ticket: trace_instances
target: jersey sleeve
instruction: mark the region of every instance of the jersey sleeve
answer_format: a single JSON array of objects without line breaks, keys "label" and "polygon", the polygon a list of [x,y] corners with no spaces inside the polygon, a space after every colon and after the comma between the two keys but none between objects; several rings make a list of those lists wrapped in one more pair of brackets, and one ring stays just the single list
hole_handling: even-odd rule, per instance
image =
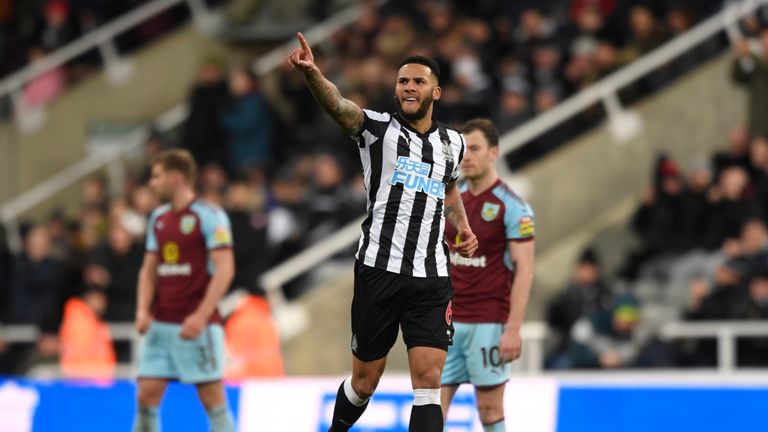
[{"label": "jersey sleeve", "polygon": [[147,225],[145,248],[146,252],[158,252],[158,244],[155,232],[155,225],[160,211],[156,210],[151,213]]},{"label": "jersey sleeve", "polygon": [[507,240],[519,240],[533,238],[535,233],[535,223],[534,214],[529,204],[511,199],[505,201],[505,210],[504,221]]},{"label": "jersey sleeve", "polygon": [[363,109],[364,121],[361,129],[354,138],[360,148],[366,148],[382,138],[386,132],[391,119],[391,115],[387,113],[383,113],[366,109]]},{"label": "jersey sleeve", "polygon": [[207,208],[199,213],[201,220],[201,229],[208,250],[220,248],[227,248],[232,247],[232,240],[231,225],[228,217],[222,209],[218,208]]},{"label": "jersey sleeve", "polygon": [[466,142],[464,137],[461,133],[459,134],[460,148],[458,158],[454,166],[453,171],[451,175],[451,181],[458,181],[460,174],[460,165],[463,160],[466,148]]}]

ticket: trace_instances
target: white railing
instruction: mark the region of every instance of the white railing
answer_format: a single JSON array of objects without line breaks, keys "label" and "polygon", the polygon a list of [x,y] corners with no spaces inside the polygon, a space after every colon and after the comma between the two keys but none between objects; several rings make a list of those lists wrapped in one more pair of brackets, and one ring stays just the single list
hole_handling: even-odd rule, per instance
[{"label": "white railing", "polygon": [[0,81],[0,97],[11,96],[17,114],[23,116],[26,109],[21,96],[24,86],[38,76],[62,65],[93,49],[98,49],[110,78],[114,82],[122,82],[130,76],[132,68],[130,63],[121,58],[114,42],[115,37],[166,10],[181,3],[187,3],[193,15],[193,19],[201,26],[210,21],[210,15],[203,0],[156,0],[139,7],[96,29],[89,32],[40,60],[30,64]]},{"label": "white railing", "polygon": [[[127,135],[123,144],[111,146],[109,150],[96,152],[0,207],[0,223],[4,224],[9,248],[17,254],[22,248],[17,221],[20,216],[86,177],[106,167],[118,178],[122,177],[123,167],[120,162],[128,155],[138,150],[148,135],[148,129],[144,128]],[[343,249],[347,245],[352,244],[358,235],[360,222],[356,222],[342,229],[325,242],[330,242],[329,254],[319,245],[304,252],[264,274],[261,282],[267,287],[267,293],[283,337],[291,337],[303,329],[307,322],[307,316],[303,309],[287,305],[281,289],[282,285]],[[355,5],[339,12],[327,20],[307,30],[304,34],[313,45],[326,41],[337,30],[354,22],[361,15],[364,5]],[[160,0],[137,10],[123,21],[109,24],[114,27],[105,30],[105,35],[113,35],[141,17],[151,16],[150,12],[155,12],[184,1],[188,1],[194,12],[202,13],[202,0]],[[34,76],[59,65],[87,50],[79,46],[71,49],[77,54],[61,54],[44,65],[47,69],[32,71],[28,67],[0,83],[0,98],[7,89],[17,89]],[[276,69],[295,46],[295,41],[289,41],[268,53],[253,64],[253,71],[262,75]],[[157,130],[164,132],[179,126],[187,116],[186,104],[179,104],[162,115],[153,123]],[[224,300],[225,307],[232,309],[245,292],[235,291]],[[380,6],[389,0],[375,0]],[[299,274],[294,271],[300,269]]]},{"label": "white railing", "polygon": [[[693,339],[716,338],[718,347],[717,370],[721,375],[730,375],[739,371],[736,347],[737,338],[768,337],[768,321],[710,321],[708,322],[673,322],[662,325],[658,333],[664,340],[677,339]],[[513,370],[518,374],[536,375],[542,373],[545,351],[545,344],[549,331],[547,325],[542,322],[525,322],[520,330],[523,341],[523,351],[520,359],[513,363]],[[117,371],[126,371],[130,374],[135,368],[140,338],[132,323],[113,323],[109,325],[112,340],[116,342],[130,342],[131,363],[122,365]],[[38,331],[34,325],[11,325],[9,326],[0,326],[0,341],[11,343],[32,343],[37,339]],[[637,372],[642,375],[646,371]]]},{"label": "white railing", "polygon": [[717,368],[720,373],[729,373],[733,371],[738,363],[736,344],[736,337],[768,337],[768,321],[711,321],[707,322],[675,322],[664,325],[660,330],[660,336],[665,339],[702,338],[717,338]]},{"label": "white railing", "polygon": [[[768,0],[745,0],[741,2],[730,4],[723,10],[638,60],[622,68],[591,86],[572,96],[549,111],[527,122],[501,138],[500,147],[502,154],[510,152],[566,121],[574,115],[601,101],[605,104],[609,117],[609,121],[618,129],[637,125],[639,120],[624,110],[616,94],[622,88],[697,46],[704,41],[714,36],[719,32],[728,29],[730,37],[739,38],[738,28],[734,30],[734,24],[741,18],[755,11],[758,7],[768,4]],[[353,244],[358,237],[351,234],[344,236],[347,242],[341,241],[341,236],[334,236],[335,247],[319,247],[310,252],[302,253],[300,258],[291,259],[281,266],[284,270],[272,275],[268,272],[262,282],[267,290],[280,290],[277,281],[283,283],[296,277],[320,264],[326,259]],[[505,164],[498,164],[502,177],[510,177]],[[359,222],[353,222],[343,229],[344,232],[354,226],[359,226]]]},{"label": "white railing", "polygon": [[725,31],[731,41],[741,37],[737,24],[739,19],[756,11],[759,7],[768,4],[768,0],[745,0],[728,4],[723,10],[636,61],[631,63],[569,98],[546,113],[535,118],[505,135],[500,141],[500,152],[505,154],[520,147],[593,105],[597,103],[602,103],[608,115],[609,126],[614,134],[621,139],[631,138],[639,124],[639,119],[625,110],[617,96],[617,92],[653,71],[658,69],[722,31]]},{"label": "white railing", "polygon": [[30,209],[44,202],[56,193],[73,185],[87,176],[107,166],[118,172],[122,172],[123,167],[120,162],[125,156],[134,152],[141,148],[148,135],[146,128],[130,133],[126,138],[124,144],[95,152],[84,159],[72,165],[29,190],[23,194],[3,204],[0,208],[0,223],[4,224],[9,249],[15,253],[21,251],[21,242],[17,222],[19,216]]},{"label": "white railing", "polygon": [[[639,120],[624,110],[616,94],[623,87],[641,78],[646,74],[663,65],[721,31],[727,30],[729,37],[738,39],[739,33],[735,23],[741,18],[753,12],[760,6],[768,4],[768,0],[745,0],[729,5],[724,9],[671,41],[566,100],[551,110],[535,118],[502,137],[500,144],[503,154],[512,151],[560,124],[579,112],[600,101],[606,106],[609,117],[609,123],[616,132],[638,125]],[[272,302],[279,307],[285,303],[280,289],[282,284],[299,276],[354,243],[358,237],[352,233],[360,224],[356,221],[341,229],[333,238],[333,247],[323,244],[302,253],[262,276],[262,281]],[[309,40],[314,44],[318,43],[320,36],[327,37],[333,30],[354,21],[361,11],[361,6],[355,6],[337,15],[338,19],[328,21],[308,31]],[[271,63],[257,63],[253,66],[257,72],[271,70],[281,63],[285,55],[295,43],[291,41],[266,56],[262,61]],[[30,206],[13,213],[0,211],[5,224],[13,229],[13,223],[22,211],[26,211],[34,205],[30,201]],[[184,119],[183,109],[181,105],[168,112],[169,117]],[[290,314],[289,320],[307,321],[300,314]],[[53,187],[47,190],[47,197],[52,196],[61,189]],[[505,177],[505,167],[501,164],[501,174]],[[91,173],[83,171],[81,178]],[[286,321],[279,318],[278,323]],[[39,197],[46,196],[42,192]]]},{"label": "white railing", "polygon": [[[136,366],[138,359],[137,357],[140,338],[139,334],[135,331],[134,323],[109,323],[110,336],[114,342],[129,342],[130,346],[131,358],[130,366]],[[8,343],[34,343],[39,335],[37,327],[33,325],[0,325],[0,341]],[[118,370],[132,370],[135,368],[131,367],[129,368],[121,368]]]},{"label": "white railing", "polygon": [[[94,173],[123,159],[138,148],[141,140],[147,136],[145,129],[128,135],[124,139],[124,143],[114,145],[115,149],[94,154],[71,166],[16,198],[0,205],[0,223],[5,225],[8,236],[9,246],[15,251],[19,250],[18,232],[15,222],[21,215],[79,181]],[[104,40],[111,44],[111,38],[132,24],[140,22],[158,12],[185,1],[199,14],[204,14],[204,0],[157,0],[138,9],[110,24],[87,35],[47,57],[44,61],[36,65],[30,65],[0,82],[0,96],[16,92],[25,84],[36,76],[71,60],[94,46],[94,41]],[[353,22],[359,17],[362,11],[362,6],[356,5],[341,11],[326,21],[313,27],[306,32],[306,36],[315,44],[322,42],[339,29]],[[287,42],[259,59],[253,66],[254,70],[261,74],[274,70],[282,63],[295,42]],[[179,104],[159,117],[154,123],[155,129],[164,132],[179,126],[187,116],[187,108],[185,104]],[[379,5],[388,0],[378,0]]]}]

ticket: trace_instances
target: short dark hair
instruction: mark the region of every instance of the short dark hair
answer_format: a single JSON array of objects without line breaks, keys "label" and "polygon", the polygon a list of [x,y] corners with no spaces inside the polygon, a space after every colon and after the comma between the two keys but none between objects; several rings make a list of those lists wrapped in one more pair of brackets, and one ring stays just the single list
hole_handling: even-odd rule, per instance
[{"label": "short dark hair", "polygon": [[419,55],[413,55],[405,58],[398,66],[398,70],[404,66],[408,64],[419,64],[430,68],[431,72],[437,79],[438,85],[440,80],[440,70],[438,65],[435,61],[428,57]]},{"label": "short dark hair", "polygon": [[194,184],[197,169],[195,161],[190,152],[184,149],[171,149],[162,152],[153,158],[151,162],[152,167],[159,165],[166,171],[175,171],[181,174],[189,184]]},{"label": "short dark hair", "polygon": [[490,147],[497,147],[499,143],[499,132],[489,119],[481,118],[477,118],[469,121],[462,126],[462,132],[465,134],[478,130],[484,135]]}]

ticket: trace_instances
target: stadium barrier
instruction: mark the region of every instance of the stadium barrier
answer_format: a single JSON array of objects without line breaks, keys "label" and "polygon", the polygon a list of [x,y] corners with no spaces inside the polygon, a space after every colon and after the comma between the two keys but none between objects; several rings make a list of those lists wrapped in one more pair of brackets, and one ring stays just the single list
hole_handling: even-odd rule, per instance
[{"label": "stadium barrier", "polygon": [[[522,146],[596,103],[602,103],[607,111],[609,124],[619,139],[628,139],[641,125],[642,121],[634,114],[625,110],[617,96],[618,91],[640,79],[651,71],[666,64],[722,31],[732,40],[741,38],[738,20],[767,4],[768,0],[742,0],[727,2],[723,10],[636,61],[631,63],[567,99],[552,109],[534,118],[503,136],[500,141],[501,153],[506,154]],[[305,311],[298,306],[286,303],[281,288],[283,284],[314,268],[331,256],[352,245],[358,238],[355,229],[361,224],[358,220],[339,230],[332,238],[332,248],[325,243],[321,247],[312,248],[285,262],[278,271],[265,273],[260,281],[267,291],[282,336],[289,337],[300,333],[308,322]],[[7,227],[9,247],[18,252],[20,246],[16,219],[22,214],[74,182],[106,166],[110,166],[127,155],[128,151],[116,151],[100,159],[99,163],[86,163],[73,165],[69,184],[47,182],[0,207],[0,221]],[[309,30],[306,35],[313,45],[322,42],[337,29],[354,21],[362,10],[359,6],[353,6]],[[254,72],[264,73],[277,67],[295,44],[292,40],[262,58],[253,65]],[[165,123],[158,125],[160,130],[166,130],[178,126],[186,117],[185,105],[180,105],[164,114]],[[499,174],[505,179],[511,175],[502,163]],[[0,83],[0,97],[7,88]],[[129,136],[124,147],[129,148],[132,142]],[[32,195],[34,199],[24,198],[28,194]],[[232,293],[236,297],[242,293]],[[288,264],[295,266],[293,271]]]},{"label": "stadium barrier", "polygon": [[[623,373],[609,374],[599,373],[557,374],[511,379],[507,384],[504,403],[507,430],[531,432],[644,432],[648,431],[753,432],[765,430],[764,403],[768,395],[768,379],[765,374],[742,374],[727,378],[699,372],[685,374],[666,371],[648,374]],[[0,423],[7,432],[68,431],[96,430],[105,432],[129,430],[135,410],[135,385],[128,381],[99,382],[47,381],[0,379]],[[240,431],[324,432],[328,428],[340,377],[304,377],[229,383],[227,395]],[[366,412],[354,429],[361,432],[406,432],[412,401],[412,390],[408,377],[385,375]],[[160,413],[163,430],[201,432],[208,430],[206,417],[191,385],[170,384]],[[481,432],[482,428],[478,421],[474,394],[469,386],[461,386],[455,397],[446,422],[447,432]]]},{"label": "stadium barrier", "polygon": [[115,45],[115,38],[122,33],[179,4],[186,3],[191,11],[194,20],[201,29],[210,29],[213,21],[212,15],[205,4],[204,0],[156,0],[142,5],[104,25],[87,33],[63,47],[47,55],[39,61],[26,66],[0,81],[0,98],[10,95],[17,118],[17,122],[22,132],[39,128],[44,120],[44,107],[30,108],[24,105],[21,94],[25,85],[37,77],[72,60],[93,49],[97,49],[104,64],[107,76],[113,84],[118,84],[129,79],[133,72],[133,65],[128,59],[121,57]]},{"label": "stadium barrier", "polygon": [[[707,322],[670,322],[660,326],[658,334],[664,340],[683,339],[717,339],[717,357],[716,372],[725,377],[739,372],[738,366],[737,339],[742,338],[768,337],[768,322],[760,321],[711,321]],[[542,370],[545,351],[545,344],[548,331],[546,324],[539,322],[526,322],[521,329],[524,347],[521,358],[512,364],[515,374],[533,376],[540,374]],[[112,340],[118,342],[128,341],[131,345],[132,363],[120,365],[116,373],[118,378],[129,378],[134,376],[140,336],[135,332],[133,323],[111,323],[109,326]],[[9,326],[0,326],[0,339],[9,343],[34,343],[38,333],[33,325],[11,325]],[[60,376],[58,367],[42,368],[44,376]]]}]

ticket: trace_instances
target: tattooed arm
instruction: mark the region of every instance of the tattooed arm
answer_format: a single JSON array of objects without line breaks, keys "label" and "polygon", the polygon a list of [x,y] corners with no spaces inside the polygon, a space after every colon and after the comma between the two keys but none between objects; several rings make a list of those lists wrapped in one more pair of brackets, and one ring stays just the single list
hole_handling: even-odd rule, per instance
[{"label": "tattooed arm", "polygon": [[298,70],[303,73],[313,95],[320,105],[341,127],[347,134],[352,135],[359,133],[363,125],[364,114],[361,108],[353,102],[342,97],[337,87],[323,76],[316,64],[311,50],[303,34],[297,33],[301,47],[295,50],[289,57],[289,62]]},{"label": "tattooed arm", "polygon": [[458,234],[455,245],[458,252],[465,257],[470,257],[474,254],[478,247],[478,242],[476,237],[472,231],[462,202],[461,195],[454,180],[454,182],[447,183],[446,192],[444,203],[444,213],[447,220],[456,227]]}]

